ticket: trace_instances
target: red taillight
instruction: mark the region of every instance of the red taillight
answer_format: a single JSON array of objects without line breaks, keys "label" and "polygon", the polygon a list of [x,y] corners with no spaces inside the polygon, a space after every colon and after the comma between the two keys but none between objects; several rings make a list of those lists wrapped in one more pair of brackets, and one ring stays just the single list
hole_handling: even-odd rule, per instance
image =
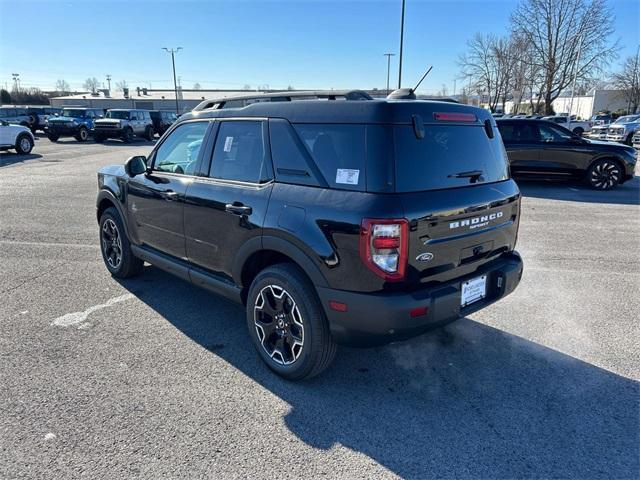
[{"label": "red taillight", "polygon": [[363,261],[374,273],[388,281],[399,281],[404,279],[407,260],[408,244],[408,221],[404,219],[363,219],[361,227],[360,240],[360,254]]},{"label": "red taillight", "polygon": [[468,113],[436,112],[433,115],[435,120],[442,121],[467,122],[474,122],[478,120],[475,114]]},{"label": "red taillight", "polygon": [[428,307],[424,306],[423,307],[419,307],[415,308],[410,311],[410,318],[414,318],[427,315],[428,311]]}]

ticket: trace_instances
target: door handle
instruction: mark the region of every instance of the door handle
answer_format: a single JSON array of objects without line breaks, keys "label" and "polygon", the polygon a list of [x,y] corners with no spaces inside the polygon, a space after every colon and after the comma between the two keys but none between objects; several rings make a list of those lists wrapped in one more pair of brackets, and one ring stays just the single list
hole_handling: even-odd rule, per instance
[{"label": "door handle", "polygon": [[233,202],[235,203],[225,205],[225,211],[231,213],[235,215],[250,215],[252,212],[252,207],[246,206],[239,202]]},{"label": "door handle", "polygon": [[170,201],[176,200],[178,196],[178,193],[174,191],[170,190],[168,190],[166,191],[161,193],[161,195],[165,200]]}]

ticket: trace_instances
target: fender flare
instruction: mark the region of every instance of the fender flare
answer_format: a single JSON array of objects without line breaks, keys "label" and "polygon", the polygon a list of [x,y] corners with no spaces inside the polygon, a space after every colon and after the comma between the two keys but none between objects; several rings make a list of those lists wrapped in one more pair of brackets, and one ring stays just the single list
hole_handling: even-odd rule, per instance
[{"label": "fender flare", "polygon": [[299,266],[300,266],[310,279],[313,284],[320,287],[329,287],[326,279],[320,269],[304,251],[290,241],[278,237],[270,236],[257,237],[248,240],[237,252],[232,269],[232,277],[237,285],[242,285],[241,275],[246,262],[253,254],[265,250],[270,250],[275,251],[290,258]]},{"label": "fender flare", "polygon": [[[104,200],[109,200],[114,206],[118,211],[120,215],[128,238],[131,239],[129,234],[128,219],[124,211],[121,203],[110,189],[102,188],[98,194],[96,202],[96,215],[97,215],[100,203]],[[97,219],[98,223],[100,220],[98,217]]]}]

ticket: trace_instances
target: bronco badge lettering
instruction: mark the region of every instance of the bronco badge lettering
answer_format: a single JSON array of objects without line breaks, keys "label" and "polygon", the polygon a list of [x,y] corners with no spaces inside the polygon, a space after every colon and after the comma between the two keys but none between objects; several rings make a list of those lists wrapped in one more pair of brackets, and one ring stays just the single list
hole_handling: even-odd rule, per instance
[{"label": "bronco badge lettering", "polygon": [[468,226],[470,230],[488,225],[490,221],[501,218],[503,216],[503,212],[492,213],[492,214],[475,217],[459,221],[451,222],[449,224],[449,229],[454,229],[463,227]]}]

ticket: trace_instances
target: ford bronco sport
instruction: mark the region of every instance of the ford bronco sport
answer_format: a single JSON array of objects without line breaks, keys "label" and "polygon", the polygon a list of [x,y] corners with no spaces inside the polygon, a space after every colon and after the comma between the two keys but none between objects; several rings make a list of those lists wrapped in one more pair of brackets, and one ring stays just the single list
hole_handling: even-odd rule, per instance
[{"label": "ford bronco sport", "polygon": [[240,108],[199,108],[179,118],[147,157],[131,157],[124,165],[107,166],[98,172],[97,216],[102,254],[107,269],[119,279],[138,275],[145,261],[245,305],[248,331],[259,355],[273,371],[293,381],[323,372],[334,356],[337,344],[369,346],[410,338],[480,309],[513,292],[521,279],[523,264],[515,249],[520,215],[520,192],[509,174],[507,158],[496,124],[488,111],[459,104],[412,100],[351,100],[343,101],[286,101],[254,103]]},{"label": "ford bronco sport", "polygon": [[154,132],[152,120],[148,110],[120,109],[111,109],[106,112],[105,118],[97,120],[94,124],[94,130],[93,135],[96,142],[100,143],[109,138],[120,138],[126,143],[131,142],[134,136],[139,137],[143,137],[150,141],[154,139]]}]

